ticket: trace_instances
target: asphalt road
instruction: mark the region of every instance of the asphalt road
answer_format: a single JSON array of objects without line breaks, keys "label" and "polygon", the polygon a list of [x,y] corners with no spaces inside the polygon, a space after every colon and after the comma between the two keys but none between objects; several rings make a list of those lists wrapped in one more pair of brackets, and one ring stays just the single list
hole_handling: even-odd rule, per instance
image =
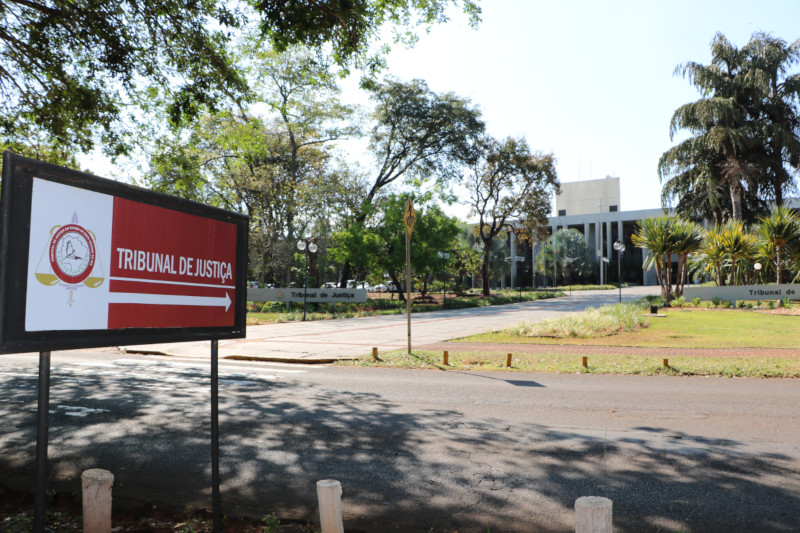
[{"label": "asphalt road", "polygon": [[[223,512],[259,516],[273,511],[285,518],[316,520],[315,481],[330,478],[342,481],[345,524],[350,530],[369,531],[574,531],[572,505],[580,495],[601,495],[613,499],[616,531],[678,531],[707,532],[800,531],[800,422],[797,380],[765,380],[403,371],[223,361],[220,371],[220,405]],[[148,501],[160,506],[210,505],[208,360],[55,351],[52,374],[50,452],[53,489],[79,492],[79,473],[86,468],[106,468],[115,473],[115,506]],[[0,471],[5,485],[32,489],[34,455],[37,357],[30,355],[0,356]]]}]

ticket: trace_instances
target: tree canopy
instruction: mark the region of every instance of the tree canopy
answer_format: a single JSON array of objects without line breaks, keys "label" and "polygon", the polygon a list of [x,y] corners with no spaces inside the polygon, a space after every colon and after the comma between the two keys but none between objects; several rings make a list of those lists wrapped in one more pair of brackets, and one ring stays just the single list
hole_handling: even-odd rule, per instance
[{"label": "tree canopy", "polygon": [[744,47],[739,49],[718,32],[711,44],[712,60],[708,66],[692,61],[678,66],[675,72],[685,77],[704,95],[700,100],[682,106],[674,112],[670,126],[671,137],[686,129],[691,136],[665,152],[659,160],[659,174],[664,185],[662,203],[678,198],[677,211],[687,216],[704,215],[720,223],[724,217],[753,221],[767,207],[763,200],[770,199],[780,206],[786,194],[796,189],[795,179],[800,169],[800,74],[790,74],[789,69],[800,61],[800,41],[789,43],[765,33],[756,33]]},{"label": "tree canopy", "polygon": [[52,145],[87,152],[99,141],[107,153],[118,156],[131,148],[137,122],[143,121],[143,112],[158,107],[174,125],[191,121],[204,112],[225,107],[222,103],[241,102],[251,96],[242,71],[243,66],[230,52],[231,44],[239,39],[251,24],[258,25],[261,46],[281,52],[303,45],[312,50],[320,64],[337,64],[345,69],[362,68],[372,79],[385,65],[386,45],[375,47],[385,26],[393,24],[404,27],[398,38],[412,45],[416,28],[446,21],[450,6],[459,6],[475,25],[481,12],[476,0],[330,0],[324,2],[268,0],[249,2],[154,0],[122,0],[116,3],[97,0],[8,0],[0,3],[0,134],[5,142],[24,142],[44,133]]},{"label": "tree canopy", "polygon": [[490,255],[493,240],[503,231],[510,228],[512,221],[528,228],[530,234],[535,226],[539,226],[545,221],[550,208],[550,201],[553,194],[559,192],[559,183],[555,167],[555,157],[551,154],[532,153],[525,138],[509,138],[502,141],[488,138],[481,143],[481,154],[474,164],[464,183],[469,195],[470,214],[478,217],[477,232],[483,244],[484,258],[482,273],[484,295],[490,295],[489,274]]}]

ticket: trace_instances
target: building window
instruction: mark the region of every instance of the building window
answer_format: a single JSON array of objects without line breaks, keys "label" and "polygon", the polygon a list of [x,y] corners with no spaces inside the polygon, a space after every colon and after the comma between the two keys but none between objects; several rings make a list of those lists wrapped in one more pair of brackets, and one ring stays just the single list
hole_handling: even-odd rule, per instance
[{"label": "building window", "polygon": [[609,208],[609,212],[617,212],[618,210],[618,206],[616,205],[610,205]]},{"label": "building window", "polygon": [[562,210],[558,210],[558,216],[566,216],[566,210],[564,209]]}]

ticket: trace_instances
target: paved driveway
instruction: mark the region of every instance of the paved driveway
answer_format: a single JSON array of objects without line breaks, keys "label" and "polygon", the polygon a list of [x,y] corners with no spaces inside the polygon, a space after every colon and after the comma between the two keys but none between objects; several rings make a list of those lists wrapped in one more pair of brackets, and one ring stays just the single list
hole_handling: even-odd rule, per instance
[{"label": "paved driveway", "polygon": [[[360,318],[356,319],[294,322],[247,327],[247,338],[220,341],[220,357],[240,356],[289,361],[327,361],[335,359],[354,358],[370,353],[374,346],[381,351],[404,349],[407,345],[407,319],[404,314]],[[620,297],[617,290],[575,292],[562,298],[506,305],[412,314],[412,347],[441,342],[469,335],[502,328],[523,321],[534,321],[617,302]],[[124,347],[128,351],[190,356],[208,356],[209,342],[186,342]],[[658,287],[632,287],[623,289],[623,300],[628,301],[657,292]]]}]

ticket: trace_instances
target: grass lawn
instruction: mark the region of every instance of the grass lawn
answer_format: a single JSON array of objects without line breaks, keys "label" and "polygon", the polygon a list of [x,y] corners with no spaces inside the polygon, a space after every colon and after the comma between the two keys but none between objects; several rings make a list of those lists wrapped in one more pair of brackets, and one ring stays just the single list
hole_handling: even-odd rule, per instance
[{"label": "grass lawn", "polygon": [[664,318],[650,318],[648,327],[637,331],[590,338],[567,338],[523,337],[500,332],[472,336],[458,340],[464,342],[520,343],[656,347],[697,348],[800,348],[800,315],[769,314],[750,310],[718,310],[714,309],[688,310],[666,309]]},{"label": "grass lawn", "polygon": [[[596,334],[579,338],[564,337],[560,338],[532,337],[510,333],[527,328],[512,327],[505,332],[471,336],[460,341],[488,343],[534,343],[548,345],[546,352],[533,354],[513,353],[511,367],[507,367],[507,354],[494,352],[451,352],[446,366],[441,352],[416,351],[411,354],[401,351],[380,354],[381,361],[373,361],[370,355],[354,361],[341,361],[342,365],[451,370],[515,371],[553,373],[587,373],[640,375],[800,378],[800,359],[669,356],[668,366],[664,366],[661,357],[625,353],[589,354],[587,367],[582,367],[582,356],[564,352],[559,346],[568,345],[637,347],[704,348],[800,348],[800,315],[767,314],[748,310],[680,310],[668,309],[664,318],[650,317],[648,327],[612,335]],[[616,316],[623,317],[625,313],[617,311]],[[458,343],[454,342],[452,350],[457,350]],[[582,317],[595,315],[582,312]]]}]

